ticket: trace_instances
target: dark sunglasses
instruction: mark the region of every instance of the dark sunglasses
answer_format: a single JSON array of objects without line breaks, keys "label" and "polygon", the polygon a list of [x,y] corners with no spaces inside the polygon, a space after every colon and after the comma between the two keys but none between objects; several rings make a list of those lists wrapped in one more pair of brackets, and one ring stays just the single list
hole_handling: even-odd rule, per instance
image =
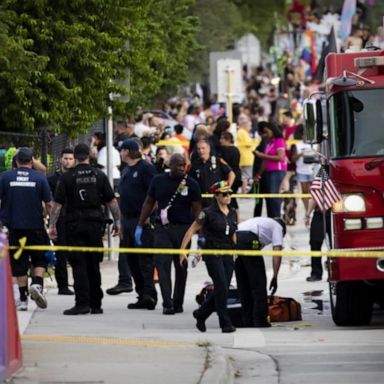
[{"label": "dark sunglasses", "polygon": [[230,192],[219,192],[215,194],[218,195],[222,195],[223,197],[230,196],[233,194]]}]

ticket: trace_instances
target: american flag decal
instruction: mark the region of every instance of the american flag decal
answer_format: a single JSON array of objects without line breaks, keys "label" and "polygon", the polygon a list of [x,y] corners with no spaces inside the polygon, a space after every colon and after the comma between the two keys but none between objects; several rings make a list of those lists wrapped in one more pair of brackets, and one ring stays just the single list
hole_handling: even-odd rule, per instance
[{"label": "american flag decal", "polygon": [[312,197],[321,211],[325,211],[331,207],[336,202],[341,201],[342,197],[336,188],[329,176],[324,166],[322,166],[314,179],[311,184],[310,189],[310,193]]}]

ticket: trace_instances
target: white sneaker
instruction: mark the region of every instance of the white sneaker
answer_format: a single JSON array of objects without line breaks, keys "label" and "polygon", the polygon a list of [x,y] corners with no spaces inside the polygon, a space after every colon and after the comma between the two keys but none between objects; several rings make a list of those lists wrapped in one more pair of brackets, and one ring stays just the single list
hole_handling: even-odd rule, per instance
[{"label": "white sneaker", "polygon": [[18,300],[16,304],[16,309],[19,311],[27,311],[28,309],[28,300],[24,301]]},{"label": "white sneaker", "polygon": [[30,288],[30,293],[31,299],[35,301],[37,306],[40,308],[44,309],[47,308],[47,301],[44,295],[43,294],[43,289],[41,285],[37,284],[32,284]]}]

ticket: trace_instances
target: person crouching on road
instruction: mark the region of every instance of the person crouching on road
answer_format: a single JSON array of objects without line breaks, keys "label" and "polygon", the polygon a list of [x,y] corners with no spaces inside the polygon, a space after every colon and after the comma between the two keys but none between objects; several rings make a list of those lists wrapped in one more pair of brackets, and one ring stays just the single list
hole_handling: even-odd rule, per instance
[{"label": "person crouching on road", "polygon": [[[234,249],[236,241],[237,217],[236,211],[230,207],[232,191],[226,181],[218,181],[210,187],[210,191],[214,194],[214,199],[210,206],[204,209],[188,230],[185,235],[181,245],[181,250],[186,249],[192,237],[197,231],[202,230],[204,236],[206,240],[204,248],[209,249]],[[214,290],[207,298],[199,308],[192,313],[196,321],[196,326],[199,331],[206,332],[206,327],[205,322],[214,311],[218,311],[219,323],[223,333],[229,333],[237,330],[232,324],[227,309],[228,288],[232,277],[234,265],[233,256],[208,255],[203,257],[208,273],[212,280],[214,285]],[[187,258],[186,254],[180,253],[180,264],[184,266],[187,262]]]},{"label": "person crouching on road", "polygon": [[[235,263],[235,270],[238,289],[242,306],[242,319],[244,327],[270,327],[271,325],[269,321],[268,314],[267,280],[264,261],[262,256],[238,256]],[[283,249],[283,241],[286,231],[286,226],[284,222],[281,218],[275,218],[255,217],[240,223],[236,232],[237,240],[237,249],[242,250],[259,250],[272,243],[273,250],[279,251]],[[278,286],[277,279],[281,261],[281,256],[273,256],[273,276],[269,288],[271,291],[271,295],[274,295]]]},{"label": "person crouching on road", "polygon": [[[52,240],[57,240],[57,230],[56,226],[62,206],[66,205],[66,231],[69,235],[67,240],[69,246],[95,247],[103,247],[102,237],[104,230],[105,218],[102,207],[105,203],[109,208],[114,219],[113,232],[115,236],[120,234],[120,211],[111,185],[103,172],[90,166],[89,147],[85,144],[78,144],[74,149],[74,154],[76,166],[61,176],[55,191],[54,201],[50,216],[49,235]],[[70,252],[68,259],[73,271],[75,295],[75,306],[64,311],[64,315],[100,314],[104,313],[101,305],[103,294],[101,284],[100,263],[103,257],[103,253],[97,252]]]}]

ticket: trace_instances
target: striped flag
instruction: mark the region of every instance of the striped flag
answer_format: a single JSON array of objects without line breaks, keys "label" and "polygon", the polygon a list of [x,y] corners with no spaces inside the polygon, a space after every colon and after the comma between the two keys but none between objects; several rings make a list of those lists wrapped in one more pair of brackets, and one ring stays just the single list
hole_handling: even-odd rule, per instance
[{"label": "striped flag", "polygon": [[356,12],[356,0],[344,0],[341,17],[340,32],[340,38],[343,40],[347,39],[351,32],[352,24],[352,19]]},{"label": "striped flag", "polygon": [[331,208],[334,203],[340,201],[342,197],[336,188],[334,184],[330,178],[324,166],[322,166],[314,179],[311,184],[310,189],[310,193],[312,197],[321,211],[325,211],[330,208]]}]

